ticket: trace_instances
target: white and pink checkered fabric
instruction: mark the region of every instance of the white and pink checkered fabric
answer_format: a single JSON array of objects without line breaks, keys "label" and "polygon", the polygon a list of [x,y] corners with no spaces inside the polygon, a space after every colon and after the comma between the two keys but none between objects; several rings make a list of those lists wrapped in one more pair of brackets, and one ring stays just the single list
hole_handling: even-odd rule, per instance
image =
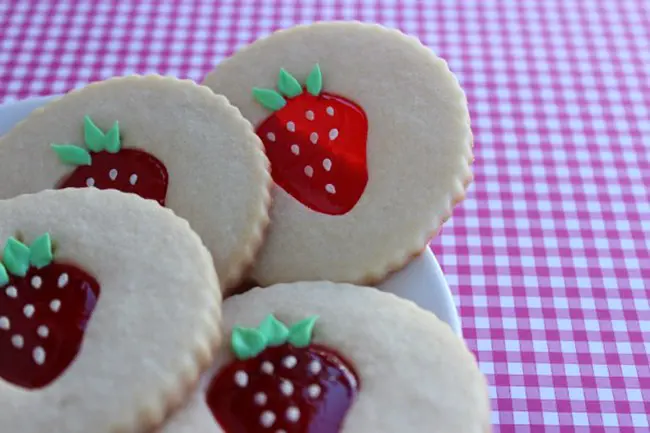
[{"label": "white and pink checkered fabric", "polygon": [[650,194],[646,186],[650,180],[650,0],[439,1],[253,1],[245,0],[189,2],[110,1],[33,1],[7,0],[0,2],[0,97],[5,100],[63,92],[93,80],[129,73],[157,72],[198,79],[237,47],[275,29],[315,20],[350,19],[379,22],[414,35],[447,59],[469,95],[475,134],[476,180],[465,201],[432,245],[456,294],[466,338],[491,384],[496,432],[648,432],[650,407]]}]

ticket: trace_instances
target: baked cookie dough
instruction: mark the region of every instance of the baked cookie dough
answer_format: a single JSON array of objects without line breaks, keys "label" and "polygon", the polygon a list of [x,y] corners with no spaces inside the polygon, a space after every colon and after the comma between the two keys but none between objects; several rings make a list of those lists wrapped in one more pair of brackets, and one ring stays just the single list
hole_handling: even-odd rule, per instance
[{"label": "baked cookie dough", "polygon": [[73,91],[37,110],[0,140],[0,198],[10,198],[21,194],[56,188],[93,186],[102,189],[110,188],[137,194],[163,204],[188,221],[212,253],[223,290],[227,291],[236,285],[252,261],[262,239],[262,233],[268,222],[269,191],[271,180],[261,143],[249,124],[227,100],[190,81],[158,76],[129,76],[108,79]]},{"label": "baked cookie dough", "polygon": [[161,423],[169,411],[183,402],[205,368],[211,364],[215,348],[220,344],[221,294],[210,254],[185,221],[152,201],[114,191],[83,188],[43,192],[0,201],[0,241],[2,245],[0,272],[0,423],[2,431],[32,433],[50,432],[83,433],[143,432]]}]

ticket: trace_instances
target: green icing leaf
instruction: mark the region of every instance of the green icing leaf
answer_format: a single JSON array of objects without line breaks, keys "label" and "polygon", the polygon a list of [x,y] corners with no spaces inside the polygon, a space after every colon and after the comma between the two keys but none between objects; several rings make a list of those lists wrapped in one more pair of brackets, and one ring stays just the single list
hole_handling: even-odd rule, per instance
[{"label": "green icing leaf", "polygon": [[282,322],[278,320],[271,314],[264,319],[257,329],[266,337],[268,346],[278,346],[283,344],[286,342],[289,335],[289,330]]},{"label": "green icing leaf", "polygon": [[288,72],[282,68],[280,70],[278,82],[278,88],[281,94],[289,98],[292,98],[301,94],[302,92],[302,88],[299,82]]},{"label": "green icing leaf", "polygon": [[313,329],[315,324],[319,317],[317,316],[313,316],[298,322],[291,326],[289,330],[289,335],[288,340],[290,344],[294,346],[299,348],[308,346],[311,342]]},{"label": "green icing leaf", "polygon": [[256,329],[251,328],[235,327],[232,332],[231,343],[231,347],[236,357],[241,360],[245,360],[255,357],[265,349],[267,345],[267,339],[261,332]]},{"label": "green icing leaf", "polygon": [[0,264],[0,287],[4,286],[5,285],[9,282],[9,276],[5,267],[1,262]]},{"label": "green icing leaf", "polygon": [[36,239],[29,248],[30,254],[29,258],[31,265],[39,269],[52,263],[53,257],[51,239],[49,233],[45,233]]},{"label": "green icing leaf", "polygon": [[82,148],[71,144],[52,144],[51,146],[52,150],[56,153],[60,161],[65,164],[78,166],[85,165],[91,165],[92,158],[89,152]]},{"label": "green icing leaf", "polygon": [[257,88],[253,88],[252,92],[254,97],[256,101],[269,110],[276,111],[282,108],[286,105],[286,101],[283,96],[274,90],[268,89]]},{"label": "green icing leaf", "polygon": [[120,137],[119,132],[119,125],[116,120],[112,128],[106,133],[104,143],[104,149],[110,153],[116,153],[120,151],[121,147]]},{"label": "green icing leaf", "polygon": [[84,118],[84,140],[87,147],[93,152],[97,152],[101,151],[105,149],[105,135],[101,129],[96,126],[90,117],[86,115]]},{"label": "green icing leaf", "polygon": [[30,265],[30,249],[23,243],[13,237],[10,237],[5,244],[2,261],[9,272],[14,275],[22,277],[26,275]]},{"label": "green icing leaf", "polygon": [[315,96],[319,95],[322,89],[322,76],[319,64],[316,64],[311,71],[306,81],[306,86],[309,93]]}]

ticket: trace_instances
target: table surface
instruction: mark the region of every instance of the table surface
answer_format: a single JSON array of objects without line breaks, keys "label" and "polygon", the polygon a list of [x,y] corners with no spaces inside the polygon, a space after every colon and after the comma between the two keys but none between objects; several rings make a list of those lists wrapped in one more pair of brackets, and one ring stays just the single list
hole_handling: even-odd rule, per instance
[{"label": "table surface", "polygon": [[157,7],[147,2],[113,2],[0,1],[0,98],[6,100],[63,92],[88,82],[122,74],[152,72],[199,79],[220,60],[240,46],[274,30],[301,22],[331,19],[354,19],[379,22],[417,36],[448,62],[466,90],[473,119],[476,158],[475,179],[467,197],[432,245],[455,293],[465,335],[491,385],[495,432],[648,432],[650,407],[650,204],[647,186],[650,182],[650,0],[442,1],[438,2],[340,1],[169,1]]}]

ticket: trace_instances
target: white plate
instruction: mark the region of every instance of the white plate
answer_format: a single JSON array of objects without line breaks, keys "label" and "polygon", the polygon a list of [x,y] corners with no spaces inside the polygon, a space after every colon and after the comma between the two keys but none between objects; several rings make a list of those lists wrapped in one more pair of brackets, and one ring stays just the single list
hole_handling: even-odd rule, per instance
[{"label": "white plate", "polygon": [[[442,320],[449,324],[457,334],[461,335],[460,321],[453,300],[452,296],[441,269],[432,252],[428,249],[402,270],[394,274],[378,286],[382,290],[392,293],[415,302],[421,307],[434,313]],[[55,98],[54,96],[34,98],[0,105],[0,135],[4,135],[10,128],[23,119],[36,108]]]}]

